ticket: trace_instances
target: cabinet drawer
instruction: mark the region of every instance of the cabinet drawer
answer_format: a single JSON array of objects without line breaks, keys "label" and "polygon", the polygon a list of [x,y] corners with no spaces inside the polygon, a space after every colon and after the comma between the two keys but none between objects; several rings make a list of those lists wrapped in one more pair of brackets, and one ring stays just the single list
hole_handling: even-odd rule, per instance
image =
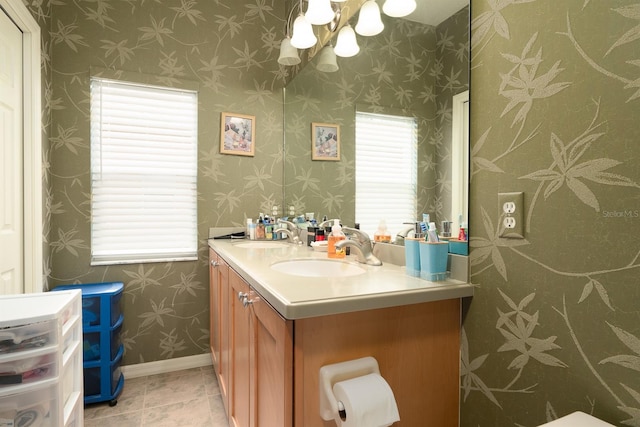
[{"label": "cabinet drawer", "polygon": [[54,383],[40,388],[31,388],[27,391],[19,393],[0,399],[0,425],[17,426],[50,426],[57,425],[58,415],[57,395],[58,388]]},{"label": "cabinet drawer", "polygon": [[[108,364],[108,372],[104,372],[106,370],[106,362],[101,362],[99,367],[84,367],[84,397],[103,394],[115,394],[121,374],[121,362],[124,349],[123,346],[120,346],[115,360]],[[103,382],[110,384],[108,390],[104,393],[102,393]],[[104,373],[104,377],[101,375]]]},{"label": "cabinet drawer", "polygon": [[35,352],[36,354],[21,359],[2,362],[0,364],[0,391],[6,387],[17,386],[46,380],[57,376],[57,366],[55,354],[39,354]]},{"label": "cabinet drawer", "polygon": [[55,320],[48,321],[0,329],[0,355],[34,349],[57,344],[56,324]]},{"label": "cabinet drawer", "polygon": [[115,359],[122,342],[121,337],[121,333],[123,322],[123,317],[121,316],[117,323],[109,332],[109,344],[110,353],[102,354],[101,347],[101,335],[108,332],[103,331],[87,332],[83,333],[83,358],[85,362],[96,361],[104,357],[106,359],[111,360]]}]

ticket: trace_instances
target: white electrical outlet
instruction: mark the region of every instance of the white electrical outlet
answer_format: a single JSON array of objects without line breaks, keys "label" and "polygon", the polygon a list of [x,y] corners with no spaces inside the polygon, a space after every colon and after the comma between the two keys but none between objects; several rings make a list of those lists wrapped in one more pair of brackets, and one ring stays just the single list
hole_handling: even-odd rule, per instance
[{"label": "white electrical outlet", "polygon": [[513,229],[515,228],[517,223],[515,218],[511,217],[505,217],[503,221],[503,224],[506,229]]},{"label": "white electrical outlet", "polygon": [[515,212],[516,208],[516,204],[513,202],[507,202],[503,204],[503,210],[505,214],[512,214]]},{"label": "white electrical outlet", "polygon": [[500,222],[501,226],[499,236],[503,238],[509,238],[524,239],[524,198],[522,192],[513,192],[509,193],[498,193],[498,200],[501,211],[500,212]]}]

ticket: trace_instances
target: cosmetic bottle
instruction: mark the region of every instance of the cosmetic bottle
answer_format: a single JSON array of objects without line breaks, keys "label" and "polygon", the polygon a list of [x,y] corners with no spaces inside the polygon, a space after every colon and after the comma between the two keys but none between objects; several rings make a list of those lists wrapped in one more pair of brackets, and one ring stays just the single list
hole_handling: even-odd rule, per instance
[{"label": "cosmetic bottle", "polygon": [[374,234],[374,242],[381,243],[389,243],[391,240],[391,235],[389,234],[385,220],[381,220],[378,227],[377,231]]},{"label": "cosmetic bottle", "polygon": [[263,218],[263,214],[261,213],[259,217],[258,222],[256,228],[256,238],[257,240],[261,240],[265,239],[265,227]]},{"label": "cosmetic bottle", "polygon": [[464,222],[462,222],[460,228],[458,238],[459,241],[466,241],[468,240],[467,227],[466,223]]},{"label": "cosmetic bottle", "polygon": [[330,236],[328,237],[328,241],[327,254],[329,258],[343,258],[346,256],[344,248],[338,249],[334,246],[340,241],[345,240],[346,237],[343,232],[338,220],[337,218],[334,222]]},{"label": "cosmetic bottle", "polygon": [[[254,240],[255,238],[255,225],[253,222],[252,218],[247,218],[246,221],[246,226],[245,237],[249,239]],[[253,228],[253,237],[251,236],[251,232]]]}]

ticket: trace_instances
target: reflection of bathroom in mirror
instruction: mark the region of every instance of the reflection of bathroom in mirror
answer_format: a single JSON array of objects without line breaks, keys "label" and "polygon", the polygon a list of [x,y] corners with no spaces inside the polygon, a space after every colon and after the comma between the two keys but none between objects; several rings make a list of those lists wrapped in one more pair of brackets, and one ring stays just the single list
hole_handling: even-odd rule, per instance
[{"label": "reflection of bathroom in mirror", "polygon": [[[337,59],[339,70],[335,72],[320,72],[315,65],[318,55],[298,73],[285,89],[285,160],[284,183],[285,210],[294,205],[296,213],[313,212],[317,217],[340,218],[344,224],[351,226],[358,221],[366,232],[374,234],[378,220],[386,219],[392,236],[406,227],[401,223],[421,219],[423,213],[428,213],[437,224],[445,220],[453,221],[455,228],[461,215],[467,221],[468,174],[469,5],[467,1],[441,0],[424,0],[417,3],[423,9],[405,18],[391,18],[382,14],[385,30],[374,37],[356,37],[361,51],[354,57]],[[416,212],[396,223],[385,218],[396,208],[393,200],[385,195],[376,200],[380,212],[375,224],[356,217],[356,113],[368,113],[415,118],[417,125]],[[332,123],[340,126],[341,142],[341,159],[337,162],[312,161],[311,124],[315,122]],[[393,183],[407,168],[395,166],[378,170],[377,178],[386,183]],[[426,23],[414,21],[416,13],[437,20]],[[438,18],[433,11],[449,7],[448,11]],[[357,22],[357,14],[348,22],[354,27]],[[360,133],[358,144],[367,144]],[[386,148],[393,151],[394,145],[391,141]]]}]

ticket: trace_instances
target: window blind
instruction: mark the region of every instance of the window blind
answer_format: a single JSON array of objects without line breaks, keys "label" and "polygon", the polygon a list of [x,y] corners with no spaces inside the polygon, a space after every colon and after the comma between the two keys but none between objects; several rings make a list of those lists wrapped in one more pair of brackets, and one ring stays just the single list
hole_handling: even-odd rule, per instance
[{"label": "window blind", "polygon": [[96,78],[91,78],[91,252],[93,265],[106,264],[197,259],[197,92],[142,85]]},{"label": "window blind", "polygon": [[416,118],[356,112],[356,222],[360,223],[360,228],[372,236],[376,231],[381,220],[385,220],[389,231],[393,236],[407,226],[402,223],[415,220],[417,209],[417,123]]}]

